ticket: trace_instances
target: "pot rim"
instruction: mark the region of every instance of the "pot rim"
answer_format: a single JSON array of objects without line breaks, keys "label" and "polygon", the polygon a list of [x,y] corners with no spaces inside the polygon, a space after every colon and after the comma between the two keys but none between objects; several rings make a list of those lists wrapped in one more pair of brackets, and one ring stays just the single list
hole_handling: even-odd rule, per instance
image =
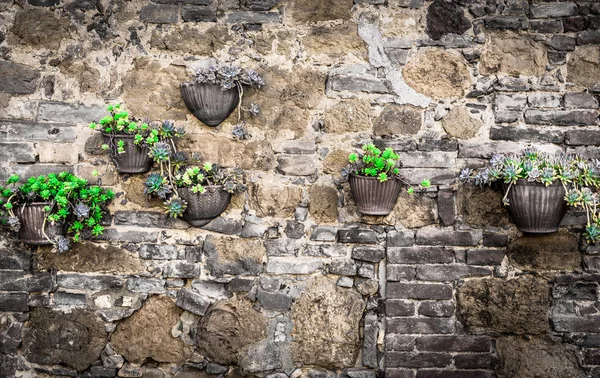
[{"label": "pot rim", "polygon": [[[208,83],[210,82],[204,83],[198,83],[194,81],[185,81],[187,82],[182,82],[180,83],[180,87],[185,86],[217,86],[221,87],[221,84],[215,83]],[[235,90],[237,89],[237,87],[234,87],[232,88],[227,89],[224,91]]]},{"label": "pot rim", "polygon": [[128,134],[109,133],[103,132],[105,131],[100,131],[103,137],[104,136],[108,137],[113,136],[119,138],[133,139],[135,136],[136,135]]},{"label": "pot rim", "polygon": [[[558,180],[547,186],[543,183],[537,182],[530,182],[525,179],[518,179],[516,183],[512,185],[529,186],[550,187],[562,186],[562,183]],[[507,186],[510,185],[503,182],[502,182],[502,186]]]},{"label": "pot rim", "polygon": [[[375,180],[379,181],[379,179],[377,177],[369,176],[358,175],[354,173],[350,173],[350,176],[352,176],[356,178],[358,178],[370,180]],[[390,177],[389,176],[387,181],[381,182],[382,184],[388,181],[392,180],[396,180],[401,181],[398,177],[394,176]]]},{"label": "pot rim", "polygon": [[[225,186],[221,184],[219,185],[201,185],[205,188],[222,188]],[[179,190],[180,189],[191,190],[191,188],[189,187],[180,187],[176,188]]]}]

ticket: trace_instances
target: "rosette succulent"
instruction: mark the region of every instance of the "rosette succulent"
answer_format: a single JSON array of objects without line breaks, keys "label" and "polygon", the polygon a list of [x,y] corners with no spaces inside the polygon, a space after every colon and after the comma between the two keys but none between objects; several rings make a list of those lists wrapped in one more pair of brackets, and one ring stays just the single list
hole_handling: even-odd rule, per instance
[{"label": "rosette succulent", "polygon": [[539,183],[548,186],[558,182],[565,188],[565,202],[570,206],[584,208],[588,219],[585,236],[589,243],[596,241],[600,238],[600,216],[596,213],[599,201],[597,193],[592,192],[600,187],[600,161],[586,159],[580,155],[558,154],[552,154],[540,151],[534,148],[529,148],[517,154],[495,154],[490,160],[488,166],[475,170],[466,168],[461,171],[459,179],[464,182],[472,182],[479,186],[491,185],[495,182],[501,182],[508,185],[503,200],[504,205],[509,205],[508,195],[512,187],[520,180]]}]

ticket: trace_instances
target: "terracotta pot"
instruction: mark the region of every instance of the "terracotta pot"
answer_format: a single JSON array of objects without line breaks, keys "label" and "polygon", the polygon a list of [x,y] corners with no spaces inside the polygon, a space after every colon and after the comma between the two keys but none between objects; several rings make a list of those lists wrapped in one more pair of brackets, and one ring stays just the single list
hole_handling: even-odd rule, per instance
[{"label": "terracotta pot", "polygon": [[[23,206],[15,206],[14,211],[15,215],[19,218],[21,225],[20,229],[18,233],[19,239],[25,243],[33,245],[48,245],[52,244],[44,235],[42,231],[45,215],[42,209],[46,206],[51,206],[51,203],[34,203]],[[56,235],[65,235],[65,229],[64,224],[52,224],[47,221],[45,225],[45,233],[52,241]]]},{"label": "terracotta pot", "polygon": [[[109,134],[102,132],[105,144],[109,145],[110,154],[118,172],[121,173],[144,173],[149,171],[152,165],[152,159],[149,155],[149,149],[144,143],[140,146],[136,146],[134,142],[135,135],[112,135],[113,139],[111,143],[111,134]],[[124,140],[124,153],[117,153],[117,146],[118,140]]]},{"label": "terracotta pot", "polygon": [[178,192],[181,198],[187,202],[187,207],[183,214],[182,219],[196,227],[201,227],[207,224],[222,213],[227,207],[231,198],[231,194],[223,190],[223,185],[215,185],[211,186],[205,186],[206,190],[204,194],[194,193],[188,188],[179,188]]},{"label": "terracotta pot", "polygon": [[[565,190],[563,186],[560,182],[554,183],[547,187],[543,184],[518,180],[516,184],[511,186],[508,196],[509,204],[508,208],[517,227],[520,231],[530,233],[548,233],[557,232],[561,221],[567,210],[567,206],[564,200]],[[503,185],[505,192],[508,186],[504,184]]]},{"label": "terracotta pot", "polygon": [[217,126],[223,122],[236,108],[239,102],[239,93],[236,87],[223,91],[220,85],[208,83],[200,84],[193,82],[186,82],[180,84],[181,93],[185,103],[188,108],[200,121],[209,126]]},{"label": "terracotta pot", "polygon": [[381,182],[375,177],[371,177],[359,176],[354,174],[350,174],[349,181],[352,195],[357,205],[359,212],[365,215],[369,215],[384,216],[389,214],[393,210],[402,187],[401,181],[397,179],[389,179],[385,182]]}]

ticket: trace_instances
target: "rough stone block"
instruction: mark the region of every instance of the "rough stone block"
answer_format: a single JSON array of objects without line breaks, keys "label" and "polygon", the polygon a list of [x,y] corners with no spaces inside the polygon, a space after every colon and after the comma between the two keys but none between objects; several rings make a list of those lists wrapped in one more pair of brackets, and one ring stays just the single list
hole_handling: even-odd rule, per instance
[{"label": "rough stone block", "polygon": [[412,168],[416,167],[421,168],[449,168],[454,167],[456,160],[456,152],[412,152],[408,153],[400,152],[399,155],[404,167],[408,168]]},{"label": "rough stone block", "polygon": [[266,249],[268,256],[295,256],[299,255],[302,246],[295,240],[287,239],[279,238],[281,239],[271,239],[265,240],[264,245]]},{"label": "rough stone block", "polygon": [[587,333],[592,333],[597,332],[599,321],[600,323],[600,316],[595,315],[595,316],[578,317],[573,316],[569,317],[565,316],[553,316],[552,321],[553,329],[557,332]]},{"label": "rough stone block", "polygon": [[492,16],[485,18],[485,24],[486,28],[491,29],[498,29],[521,30],[525,30],[529,28],[529,21],[527,17],[503,16]]},{"label": "rough stone block", "polygon": [[387,286],[387,297],[393,299],[420,299],[443,300],[447,300],[452,299],[452,286],[443,284],[434,284],[412,283],[390,282]]},{"label": "rough stone block", "polygon": [[347,259],[332,259],[328,267],[329,272],[333,274],[343,275],[348,276],[352,276],[356,274],[357,270],[357,266],[355,261],[351,259]]},{"label": "rough stone block", "polygon": [[156,278],[131,278],[127,280],[127,286],[128,290],[138,293],[161,294],[166,292],[165,285],[165,280]]},{"label": "rough stone block", "polygon": [[35,292],[48,292],[52,291],[53,286],[51,274],[47,272],[39,273],[32,275],[22,271],[3,271],[0,277],[0,291],[12,291]]},{"label": "rough stone block", "polygon": [[323,261],[317,258],[307,257],[288,258],[286,257],[269,257],[266,267],[266,271],[269,273],[280,274],[309,274],[317,271],[323,267]]},{"label": "rough stone block", "polygon": [[414,280],[416,273],[415,267],[409,266],[397,265],[393,265],[388,262],[387,269],[387,280],[391,282],[395,281],[408,280]]},{"label": "rough stone block", "polygon": [[76,130],[71,124],[59,123],[44,123],[4,120],[0,120],[0,140],[7,141],[40,141],[67,142],[74,142],[76,138]]},{"label": "rough stone block", "polygon": [[243,226],[242,221],[238,219],[219,217],[217,217],[210,222],[206,225],[201,228],[203,229],[228,235],[237,235],[241,233]]},{"label": "rough stone block", "polygon": [[106,111],[104,106],[85,105],[78,103],[50,102],[43,101],[39,103],[38,110],[38,120],[42,121],[62,123],[85,124],[95,120],[98,121],[106,115]]},{"label": "rough stone block", "polygon": [[206,258],[206,265],[211,274],[217,277],[220,277],[226,274],[239,275],[258,275],[263,269],[263,261],[266,254],[266,250],[263,245],[262,240],[256,239],[251,239],[227,237],[219,237],[207,236],[204,245],[204,251]]},{"label": "rough stone block", "polygon": [[474,370],[419,370],[417,373],[416,378],[492,378],[495,376],[492,371]]},{"label": "rough stone block", "polygon": [[313,231],[310,236],[310,240],[315,241],[335,242],[337,238],[338,229],[335,227],[317,226]]},{"label": "rough stone block", "polygon": [[416,338],[416,346],[418,350],[434,352],[469,352],[486,353],[491,351],[491,339],[487,336],[421,336]]},{"label": "rough stone block", "polygon": [[26,312],[29,310],[28,303],[28,293],[11,292],[7,293],[0,293],[0,312]]},{"label": "rough stone block", "polygon": [[487,247],[506,247],[508,244],[508,236],[503,234],[489,233],[484,232],[483,237],[483,245]]},{"label": "rough stone block", "polygon": [[200,276],[201,270],[199,265],[195,263],[185,262],[170,262],[165,268],[163,274],[164,277],[175,278],[195,278]]},{"label": "rough stone block", "polygon": [[559,33],[563,32],[563,24],[562,20],[545,20],[530,20],[530,29],[535,32],[540,33]]},{"label": "rough stone block", "polygon": [[552,130],[507,126],[493,126],[490,130],[490,140],[496,140],[515,141],[517,142],[522,141],[542,143],[554,143],[559,144],[563,142],[566,134],[560,130]]},{"label": "rough stone block", "polygon": [[442,353],[425,353],[403,352],[388,352],[386,355],[386,366],[393,367],[429,368],[432,367],[445,367],[451,364],[452,358],[450,354]]},{"label": "rough stone block", "polygon": [[571,130],[566,133],[565,144],[569,145],[580,146],[588,145],[592,146],[596,146],[600,145],[600,132],[595,130]]},{"label": "rough stone block", "polygon": [[177,246],[173,245],[161,244],[146,244],[142,245],[139,251],[140,258],[144,259],[155,260],[174,260],[178,259],[179,255],[179,251]]},{"label": "rough stone block", "polygon": [[455,330],[455,325],[453,320],[445,318],[386,318],[387,326],[388,333],[407,334],[452,334]]},{"label": "rough stone block", "polygon": [[185,288],[178,291],[176,305],[185,310],[200,316],[204,316],[207,310],[210,305],[210,301],[205,298],[192,290]]},{"label": "rough stone block", "polygon": [[370,75],[366,75],[357,76],[341,75],[329,75],[327,83],[328,87],[335,91],[365,92],[370,93],[380,93],[384,94],[390,92],[385,82],[380,79]]},{"label": "rough stone block", "polygon": [[141,211],[116,211],[114,214],[115,225],[126,225],[147,227],[166,228],[173,228],[182,229],[189,228],[189,224],[185,222],[176,220],[161,212]]},{"label": "rough stone block", "polygon": [[535,93],[527,96],[527,101],[530,107],[539,108],[555,108],[560,107],[561,96],[551,93]]},{"label": "rough stone block", "polygon": [[594,96],[589,93],[583,92],[581,93],[566,93],[564,96],[565,107],[570,108],[598,108],[598,102]]},{"label": "rough stone block", "polygon": [[181,17],[184,22],[217,22],[216,12],[214,8],[205,6],[189,5],[184,5],[181,10]]},{"label": "rough stone block", "polygon": [[0,270],[29,270],[31,263],[31,253],[26,251],[18,250],[12,250],[0,250]]},{"label": "rough stone block", "polygon": [[303,156],[293,155],[283,155],[283,154],[278,157],[278,169],[282,174],[292,176],[309,176],[317,174],[317,162],[314,156],[310,155]]},{"label": "rough stone block", "polygon": [[386,368],[385,371],[385,376],[389,378],[415,378],[415,371],[406,369],[396,368]]},{"label": "rough stone block", "polygon": [[400,230],[392,230],[388,231],[387,236],[387,247],[405,247],[414,245],[415,235],[415,231],[406,229],[402,229]]},{"label": "rough stone block", "polygon": [[495,265],[500,265],[506,254],[506,250],[490,249],[472,249],[467,251],[466,260],[467,264],[472,265],[486,265],[490,266]]},{"label": "rough stone block", "polygon": [[555,234],[543,235],[526,235],[516,239],[512,240],[508,247],[508,256],[511,262],[520,268],[529,270],[544,269],[560,270],[569,269],[579,269],[581,262],[581,258],[579,252],[579,245],[576,237],[568,232],[560,232]]},{"label": "rough stone block", "polygon": [[564,35],[555,35],[547,42],[548,46],[555,50],[560,51],[574,51],[576,46],[576,38]]},{"label": "rough stone block", "polygon": [[454,260],[453,250],[440,247],[420,247],[416,246],[414,247],[391,247],[387,248],[387,255],[388,263],[393,264],[416,264],[439,263],[452,263]]},{"label": "rough stone block", "polygon": [[577,44],[580,45],[594,44],[595,45],[599,43],[600,43],[600,31],[584,31],[577,34]]},{"label": "rough stone block", "polygon": [[6,161],[18,163],[34,163],[36,160],[36,153],[33,143],[0,143],[0,161]]},{"label": "rough stone block", "polygon": [[453,224],[456,218],[456,199],[454,191],[443,190],[438,192],[437,209],[438,207],[438,215],[440,219],[443,226],[449,226]]},{"label": "rough stone block", "polygon": [[531,4],[530,9],[532,18],[556,18],[572,16],[578,15],[579,11],[576,3],[572,2],[563,2],[559,3],[543,3]]},{"label": "rough stone block", "polygon": [[352,258],[360,260],[374,262],[378,262],[382,260],[385,256],[386,252],[383,247],[357,247],[352,248]]},{"label": "rough stone block", "polygon": [[226,19],[226,23],[244,23],[253,24],[276,23],[281,23],[281,16],[279,12],[234,12],[227,14]]},{"label": "rough stone block", "polygon": [[377,244],[377,234],[374,230],[354,229],[343,229],[338,231],[338,241],[341,243],[348,243],[371,244]]},{"label": "rough stone block", "polygon": [[53,300],[53,304],[59,306],[63,305],[64,306],[80,306],[85,305],[86,301],[86,295],[84,294],[71,293],[62,291],[57,291],[59,292],[54,293]]},{"label": "rough stone block", "polygon": [[40,75],[39,71],[29,66],[4,60],[0,60],[0,78],[2,78],[2,85],[0,88],[0,92],[15,94],[30,94],[35,92]]},{"label": "rough stone block", "polygon": [[564,32],[578,32],[586,30],[588,26],[588,21],[587,17],[583,16],[571,16],[573,17],[568,17],[564,19],[563,24],[564,28]]},{"label": "rough stone block", "polygon": [[554,299],[573,300],[587,300],[594,301],[598,299],[598,285],[595,283],[570,283],[566,284],[557,284],[553,287],[552,291],[552,295]]},{"label": "rough stone block", "polygon": [[115,228],[106,228],[103,234],[96,237],[98,241],[99,240],[114,241],[136,243],[149,243],[156,242],[158,238],[158,233],[154,232],[147,232],[134,230],[128,231],[120,231]]},{"label": "rough stone block", "polygon": [[530,124],[543,125],[566,126],[589,125],[595,125],[598,119],[598,115],[595,111],[575,110],[527,110],[525,113],[525,121]]},{"label": "rough stone block", "polygon": [[142,8],[140,12],[140,20],[150,23],[163,24],[173,24],[178,22],[179,18],[179,6],[175,5],[170,5],[156,4],[150,3]]},{"label": "rough stone block", "polygon": [[450,229],[427,228],[418,230],[416,234],[416,244],[422,245],[443,246],[473,246],[478,244],[482,238],[482,233],[480,230],[466,231],[455,231]]},{"label": "rough stone block", "polygon": [[[547,280],[529,275],[525,275],[511,280],[493,279],[475,279],[466,281],[458,288],[457,295],[458,317],[467,330],[471,333],[496,332],[504,333],[508,332],[516,334],[534,334],[545,333],[548,328],[549,291]],[[508,297],[505,293],[511,293]]]},{"label": "rough stone block", "polygon": [[423,265],[417,267],[417,279],[429,281],[453,281],[464,277],[475,276],[483,276],[490,275],[493,273],[492,269],[485,267],[476,267],[464,265]]}]

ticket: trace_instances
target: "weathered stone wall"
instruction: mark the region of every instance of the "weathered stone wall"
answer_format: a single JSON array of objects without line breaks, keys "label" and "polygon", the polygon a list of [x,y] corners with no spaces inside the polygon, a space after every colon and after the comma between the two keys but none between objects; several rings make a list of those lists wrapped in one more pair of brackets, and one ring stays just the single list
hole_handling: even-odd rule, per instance
[{"label": "weathered stone wall", "polygon": [[[515,228],[496,191],[454,186],[456,174],[464,166],[479,166],[494,152],[513,152],[530,143],[544,150],[598,154],[598,94],[600,90],[600,4],[594,1],[490,0],[342,0],[333,2],[318,0],[32,0],[16,2],[0,0],[0,177],[15,172],[25,176],[67,169],[93,181],[92,171],[99,170],[103,183],[118,192],[104,236],[61,256],[44,248],[30,249],[11,239],[2,240],[0,256],[0,376],[173,377],[228,376],[394,378],[563,377],[600,377],[600,253],[580,242],[582,214],[568,213],[558,235],[524,237]],[[159,203],[143,197],[143,176],[118,175],[86,124],[103,116],[105,103],[121,101],[132,114],[154,120],[173,119],[189,133],[181,146],[211,161],[248,170],[249,191],[234,198],[226,213],[200,230],[165,217]],[[247,91],[244,107],[255,101],[263,109],[259,118],[247,118],[252,139],[238,142],[231,135],[234,117],[215,129],[203,125],[186,110],[177,86],[210,59],[234,59],[261,72],[268,83],[261,91]],[[430,177],[434,188],[419,196],[403,195],[388,217],[360,217],[347,188],[337,182],[348,153],[368,140],[400,150],[406,176],[413,184]]]}]

